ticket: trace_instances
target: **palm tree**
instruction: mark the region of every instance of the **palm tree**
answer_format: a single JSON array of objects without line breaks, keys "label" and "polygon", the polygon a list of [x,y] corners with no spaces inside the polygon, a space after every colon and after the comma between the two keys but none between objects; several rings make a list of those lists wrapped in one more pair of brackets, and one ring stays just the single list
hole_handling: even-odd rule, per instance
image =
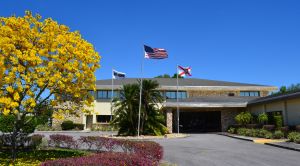
[{"label": "palm tree", "polygon": [[113,100],[114,108],[114,112],[115,112],[113,121],[111,122],[119,128],[118,134],[121,135],[136,135],[137,133],[138,108],[139,100],[138,101],[139,88],[138,84],[129,84],[123,86],[120,93],[120,98],[116,98]]},{"label": "palm tree", "polygon": [[[159,91],[156,90],[159,85],[156,81],[148,80],[144,80],[143,83],[142,96],[141,119],[140,133],[146,135],[163,135],[168,131],[164,125],[164,117],[160,110],[160,105],[163,101],[163,98]],[[119,127],[119,135],[137,135],[138,122],[139,90],[140,85],[141,81],[138,81],[138,84],[134,84],[124,85],[122,89],[120,94],[120,98],[113,101],[115,110],[115,117],[112,123],[118,127]]]}]

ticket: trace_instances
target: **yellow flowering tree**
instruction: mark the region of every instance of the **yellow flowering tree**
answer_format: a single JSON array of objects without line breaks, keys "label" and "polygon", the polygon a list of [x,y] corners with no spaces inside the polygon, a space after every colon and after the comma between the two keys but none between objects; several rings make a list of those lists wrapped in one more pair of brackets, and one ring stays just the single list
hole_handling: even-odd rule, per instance
[{"label": "yellow flowering tree", "polygon": [[[33,116],[43,109],[42,107],[45,102],[50,102],[54,107],[67,100],[75,103],[72,108],[76,109],[88,106],[92,103],[93,97],[89,95],[87,90],[95,90],[95,80],[94,72],[99,66],[100,57],[94,48],[92,44],[83,39],[78,31],[73,32],[66,26],[58,23],[50,18],[42,20],[40,15],[33,15],[28,10],[23,17],[19,17],[13,16],[0,18],[0,114],[5,115],[11,115],[15,116],[15,121],[12,136],[12,148],[15,149],[17,145],[15,144],[16,138],[22,131],[21,127],[27,122],[25,117],[29,115]],[[60,113],[64,111],[59,110]]]}]

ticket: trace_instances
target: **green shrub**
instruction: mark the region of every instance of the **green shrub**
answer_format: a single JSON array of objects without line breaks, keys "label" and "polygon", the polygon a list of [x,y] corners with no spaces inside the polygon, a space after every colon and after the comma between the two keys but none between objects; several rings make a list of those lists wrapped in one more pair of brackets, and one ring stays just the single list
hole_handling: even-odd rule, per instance
[{"label": "green shrub", "polygon": [[240,135],[246,136],[246,133],[248,129],[244,128],[238,128],[237,130],[237,134]]},{"label": "green shrub", "polygon": [[236,129],[232,127],[231,126],[228,130],[228,133],[235,134],[236,133]]},{"label": "green shrub", "polygon": [[61,125],[62,130],[71,130],[75,128],[73,121],[69,120],[65,120],[67,121],[63,121]]},{"label": "green shrub", "polygon": [[250,123],[253,117],[252,116],[250,112],[242,112],[238,114],[235,118],[235,119],[238,124],[245,125]]},{"label": "green shrub", "polygon": [[264,136],[270,133],[270,131],[264,129],[260,129],[259,128],[257,137],[264,138],[266,137]]},{"label": "green shrub", "polygon": [[299,140],[300,142],[300,133],[298,132],[292,132],[288,134],[288,137],[289,141],[293,142],[297,142],[300,143]]},{"label": "green shrub", "polygon": [[40,124],[42,125],[37,125],[36,128],[36,130],[41,131],[54,131],[55,129],[50,126],[49,126],[46,124]]},{"label": "green shrub", "polygon": [[300,136],[296,137],[298,138],[295,138],[294,142],[298,144],[300,144]]},{"label": "green shrub", "polygon": [[274,132],[273,137],[275,139],[279,139],[284,138],[284,133],[282,131],[278,130]]},{"label": "green shrub", "polygon": [[259,123],[264,124],[267,122],[268,122],[268,115],[266,113],[262,113],[258,115],[258,119]]},{"label": "green shrub", "polygon": [[274,118],[273,116],[276,128],[281,128],[283,125],[283,119],[282,115],[274,115]]},{"label": "green shrub", "polygon": [[[14,124],[15,120],[15,116],[14,115],[10,115],[4,116],[5,115],[0,115],[0,131],[5,133],[6,132],[13,132]],[[27,123],[23,126],[21,126],[21,129],[23,133],[33,133],[35,129],[35,128],[38,124],[38,121],[36,117],[27,116],[26,118],[25,116],[25,120]]]},{"label": "green shrub", "polygon": [[264,138],[269,139],[270,139],[274,136],[273,135],[271,132],[267,132],[264,137]]},{"label": "green shrub", "polygon": [[15,118],[13,115],[9,115],[5,116],[4,115],[0,116],[0,131],[5,133],[7,132],[11,132],[13,131],[13,127]]},{"label": "green shrub", "polygon": [[37,147],[41,145],[43,137],[44,137],[44,135],[36,134],[32,135],[30,138],[30,142],[32,146],[36,149]]}]

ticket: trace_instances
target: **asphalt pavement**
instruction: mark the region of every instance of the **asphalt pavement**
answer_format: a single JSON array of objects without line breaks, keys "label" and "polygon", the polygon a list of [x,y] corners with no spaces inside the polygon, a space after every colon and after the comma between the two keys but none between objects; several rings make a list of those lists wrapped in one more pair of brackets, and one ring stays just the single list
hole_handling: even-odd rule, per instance
[{"label": "asphalt pavement", "polygon": [[159,143],[164,147],[164,160],[165,160],[178,165],[179,166],[300,166],[300,152],[293,151],[256,143],[240,140],[219,135],[215,134],[193,134],[186,138],[168,139],[159,139],[153,140]]}]

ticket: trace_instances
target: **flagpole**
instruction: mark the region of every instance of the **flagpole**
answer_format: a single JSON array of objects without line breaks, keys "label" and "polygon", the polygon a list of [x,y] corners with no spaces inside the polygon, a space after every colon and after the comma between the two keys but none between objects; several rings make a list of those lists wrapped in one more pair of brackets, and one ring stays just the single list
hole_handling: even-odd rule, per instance
[{"label": "flagpole", "polygon": [[137,135],[138,133],[138,139],[140,135],[140,125],[141,111],[142,99],[142,95],[143,81],[143,69],[144,57],[142,57],[141,66],[141,73],[140,88],[140,92],[139,105],[138,120],[138,131]]},{"label": "flagpole", "polygon": [[[110,122],[112,122],[113,116],[113,103],[114,89],[114,72],[113,74],[114,70],[112,67],[112,79],[111,83],[112,81],[111,88],[111,113]],[[111,125],[111,133],[113,133],[113,128]],[[114,135],[112,134],[111,134],[112,136]]]},{"label": "flagpole", "polygon": [[179,86],[178,79],[178,64],[176,67],[177,82],[177,90],[176,94],[177,106],[177,134],[179,134],[179,111],[178,96],[178,84]]}]

